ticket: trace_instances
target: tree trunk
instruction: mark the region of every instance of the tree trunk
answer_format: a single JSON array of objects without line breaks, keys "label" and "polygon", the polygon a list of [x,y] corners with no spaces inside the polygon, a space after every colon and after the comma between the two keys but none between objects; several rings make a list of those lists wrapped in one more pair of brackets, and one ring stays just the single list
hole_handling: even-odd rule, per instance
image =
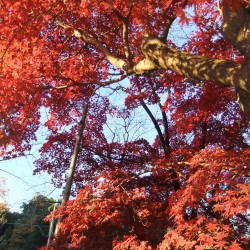
[{"label": "tree trunk", "polygon": [[170,69],[181,75],[185,76],[192,79],[196,79],[202,81],[210,81],[222,86],[231,86],[236,88],[242,108],[249,120],[250,118],[250,67],[248,63],[240,64],[230,61],[221,59],[209,58],[184,52],[182,52],[168,46],[156,37],[149,36],[144,38],[142,49],[146,59],[136,66],[134,70],[142,68],[146,68],[146,65],[154,64],[154,69]]},{"label": "tree trunk", "polygon": [[[80,123],[79,124],[78,132],[76,140],[72,157],[70,166],[69,167],[68,175],[65,187],[63,192],[63,196],[61,206],[63,206],[69,199],[71,191],[76,164],[78,155],[79,152],[82,139],[82,136],[85,125],[86,115],[87,117],[88,106],[86,105],[83,110],[83,111]],[[63,219],[63,217],[62,217],[58,219],[58,220],[55,231],[55,235],[57,235],[59,231],[60,225]]]},{"label": "tree trunk", "polygon": [[209,58],[202,56],[197,55],[179,51],[175,49],[170,47],[155,37],[145,37],[143,44],[143,52],[148,60],[154,63],[156,68],[163,69],[170,69],[184,76],[194,79],[214,82],[220,85],[227,86],[234,86],[246,91],[250,93],[249,69],[250,69],[249,65],[245,64],[239,64],[232,61],[225,60],[221,59]]}]

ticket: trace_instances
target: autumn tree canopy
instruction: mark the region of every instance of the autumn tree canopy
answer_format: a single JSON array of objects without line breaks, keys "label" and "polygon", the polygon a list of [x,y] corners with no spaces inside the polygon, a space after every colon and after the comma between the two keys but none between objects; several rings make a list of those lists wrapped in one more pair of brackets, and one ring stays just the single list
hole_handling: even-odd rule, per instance
[{"label": "autumn tree canopy", "polygon": [[64,216],[61,230],[51,247],[59,249],[78,249],[82,246],[86,249],[173,249],[247,249],[249,245],[249,179],[250,157],[249,141],[250,97],[250,4],[248,0],[215,0],[211,1],[185,0],[137,0],[131,1],[109,0],[60,0],[56,1],[4,0],[0,2],[0,97],[0,127],[1,157],[7,159],[26,154],[37,139],[37,132],[42,127],[48,134],[40,150],[40,157],[35,162],[36,168],[35,173],[46,171],[51,174],[55,185],[62,186],[74,146],[79,121],[84,107],[89,106],[74,181],[73,194],[78,196],[70,201],[52,216]]}]

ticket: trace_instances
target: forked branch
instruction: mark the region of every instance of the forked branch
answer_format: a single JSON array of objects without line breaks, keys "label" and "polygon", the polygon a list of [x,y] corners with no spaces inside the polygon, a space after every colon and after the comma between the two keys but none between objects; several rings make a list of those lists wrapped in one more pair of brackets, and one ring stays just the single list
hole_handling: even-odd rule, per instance
[{"label": "forked branch", "polygon": [[113,7],[113,11],[116,16],[120,21],[121,19],[122,25],[123,33],[123,42],[125,55],[128,61],[128,68],[131,68],[132,66],[132,60],[130,48],[129,43],[128,32],[128,28],[129,18],[132,12],[133,6],[133,4],[131,4],[128,12],[126,16],[124,16],[118,11],[114,8]]}]

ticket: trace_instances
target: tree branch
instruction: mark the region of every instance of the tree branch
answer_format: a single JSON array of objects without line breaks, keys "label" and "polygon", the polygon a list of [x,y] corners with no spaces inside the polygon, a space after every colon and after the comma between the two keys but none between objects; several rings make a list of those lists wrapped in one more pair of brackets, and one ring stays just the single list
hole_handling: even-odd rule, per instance
[{"label": "tree branch", "polygon": [[169,46],[162,42],[156,37],[146,37],[143,42],[143,52],[149,61],[150,60],[154,64],[156,69],[170,69],[182,75],[195,79],[206,81],[211,81],[224,86],[236,86],[250,93],[250,82],[249,82],[247,69],[242,64],[234,63],[236,62],[221,59],[209,58],[201,56],[180,51]]},{"label": "tree branch", "polygon": [[169,134],[168,123],[168,119],[166,113],[163,109],[163,107],[160,102],[158,103],[161,110],[163,120],[164,128],[164,133],[165,137],[164,139],[165,143],[165,147],[168,154],[169,156],[170,150],[170,139]]},{"label": "tree branch", "polygon": [[165,146],[167,154],[168,156],[170,152],[170,140],[168,126],[168,119],[166,113],[163,109],[163,105],[162,107],[160,100],[160,97],[157,95],[156,90],[154,86],[152,86],[152,91],[154,95],[154,96],[158,101],[158,105],[161,111],[163,121],[164,131],[164,138]]},{"label": "tree branch", "polygon": [[149,108],[148,108],[146,104],[142,99],[141,101],[142,107],[143,107],[147,114],[148,114],[156,129],[162,145],[165,155],[168,156],[168,151],[166,147],[166,143],[165,142],[164,137],[161,130],[159,125],[156,120]]},{"label": "tree branch", "polygon": [[[176,18],[176,14],[177,14],[176,10],[172,10],[174,11],[171,11],[171,15],[167,17],[165,29],[163,31],[161,37],[160,35],[160,40],[164,42],[166,40],[169,33],[169,31],[171,27],[171,26]],[[184,0],[184,1],[180,3],[179,7],[184,8],[188,1],[186,0]]]},{"label": "tree branch", "polygon": [[[97,151],[93,149],[92,149],[86,145],[82,146],[88,151],[95,154],[101,158],[104,159],[112,160],[121,162],[130,163],[139,164],[143,164],[145,163],[145,159],[140,159],[139,157],[135,157],[138,159],[129,159],[130,155],[125,155],[125,154],[120,157],[111,156],[112,152],[111,154],[104,155],[106,154]],[[116,153],[114,152],[113,154],[115,155]]]},{"label": "tree branch", "polygon": [[58,79],[72,82],[72,84],[68,84],[57,86],[40,86],[40,88],[45,89],[63,89],[75,86],[81,86],[94,85],[107,86],[114,83],[119,82],[123,80],[128,76],[126,75],[121,75],[120,77],[114,78],[116,79],[100,82],[81,82],[75,81],[75,80],[71,78],[58,75],[53,75],[55,76],[41,76],[37,78],[54,78]]},{"label": "tree branch", "polygon": [[132,61],[130,48],[129,44],[128,33],[128,21],[130,16],[132,12],[133,4],[131,4],[127,15],[125,17],[120,14],[115,8],[113,8],[113,12],[114,12],[118,19],[122,21],[123,33],[123,40],[125,55],[128,60],[128,68],[131,68],[132,66]]},{"label": "tree branch", "polygon": [[176,18],[176,16],[172,17],[167,19],[165,28],[162,33],[159,39],[164,42],[167,38],[169,33],[170,28]]},{"label": "tree branch", "polygon": [[96,47],[96,49],[103,53],[107,60],[113,65],[121,69],[122,69],[125,67],[126,63],[124,60],[118,58],[111,53],[109,49],[104,46],[103,45],[100,41],[94,38],[89,36],[83,35],[81,30],[79,29],[77,29],[70,25],[67,25],[59,21],[57,21],[58,26],[59,26],[65,29],[70,29],[72,33],[75,37],[80,39],[87,43],[92,45]]},{"label": "tree branch", "polygon": [[145,59],[141,61],[135,65],[133,67],[131,71],[136,74],[139,75],[145,74],[146,73],[157,69],[155,65],[152,61],[148,59]]},{"label": "tree branch", "polygon": [[201,127],[201,131],[200,146],[200,150],[204,149],[206,147],[207,133],[207,118],[205,118],[202,122]]}]

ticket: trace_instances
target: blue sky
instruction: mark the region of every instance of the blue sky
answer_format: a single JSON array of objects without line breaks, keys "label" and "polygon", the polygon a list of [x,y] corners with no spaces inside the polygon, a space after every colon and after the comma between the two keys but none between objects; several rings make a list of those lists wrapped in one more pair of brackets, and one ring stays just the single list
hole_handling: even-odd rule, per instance
[{"label": "blue sky", "polygon": [[51,177],[46,173],[42,173],[38,175],[33,175],[34,166],[33,163],[35,159],[39,156],[39,149],[44,141],[47,133],[46,128],[42,125],[41,129],[38,130],[37,135],[38,140],[34,144],[31,150],[27,156],[19,157],[10,160],[0,161],[0,177],[3,177],[5,180],[5,187],[7,190],[7,194],[5,199],[9,207],[11,212],[20,212],[23,210],[19,207],[24,203],[27,203],[35,196],[39,194],[43,195],[47,197],[56,199],[60,199],[61,197],[62,190],[54,187],[51,183]]},{"label": "blue sky", "polygon": [[54,198],[59,200],[62,190],[55,188],[51,183],[50,176],[46,173],[34,176],[32,173],[34,168],[31,157],[21,157],[7,161],[0,161],[0,177],[3,177],[6,181],[5,185],[7,192],[6,200],[9,206],[11,212],[21,212],[22,209],[20,207],[23,203],[29,202],[32,198],[38,194]]}]

